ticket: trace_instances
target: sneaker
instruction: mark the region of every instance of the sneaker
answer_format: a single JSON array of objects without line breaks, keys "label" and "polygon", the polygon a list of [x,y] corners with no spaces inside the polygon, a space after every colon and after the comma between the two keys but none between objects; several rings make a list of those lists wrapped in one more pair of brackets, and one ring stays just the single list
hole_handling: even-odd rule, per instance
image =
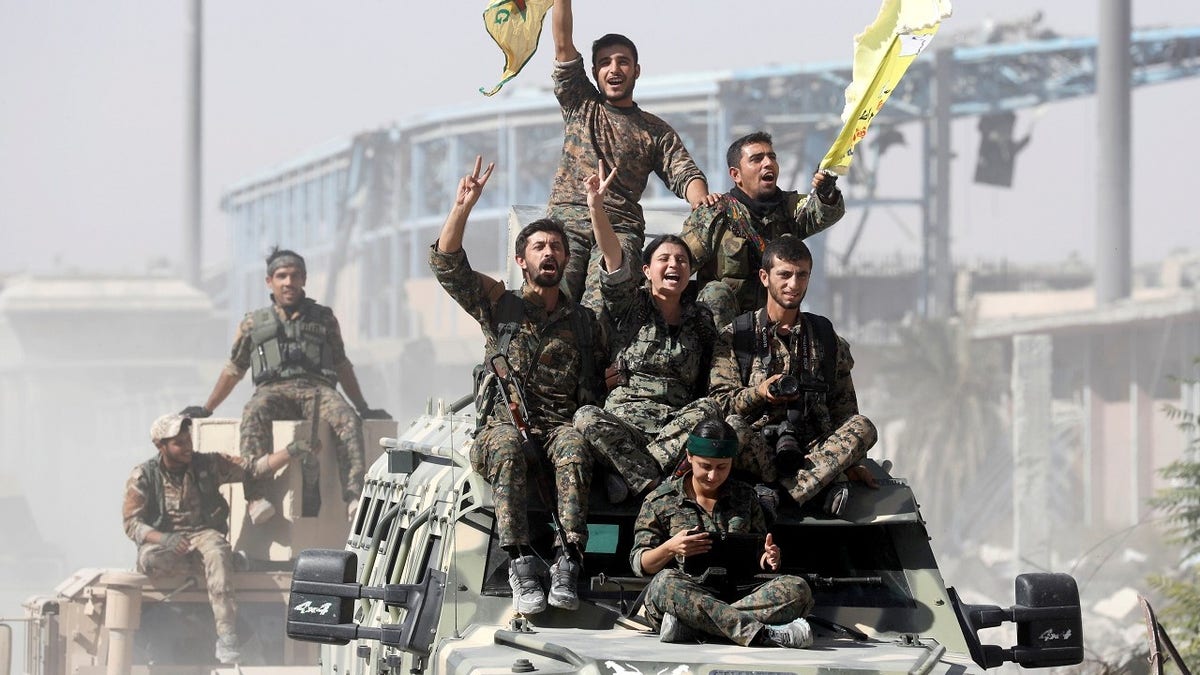
[{"label": "sneaker", "polygon": [[768,625],[764,627],[765,640],[768,644],[781,647],[802,649],[809,647],[813,644],[813,633],[809,624],[804,618],[799,618],[789,623],[781,625]]},{"label": "sneaker", "polygon": [[674,614],[667,613],[663,616],[659,630],[659,638],[661,642],[668,643],[693,642],[697,640],[697,633],[694,629],[680,621]]},{"label": "sneaker", "polygon": [[630,491],[629,487],[622,477],[616,473],[610,472],[605,475],[605,485],[609,503],[615,505],[623,502],[630,497]]},{"label": "sneaker", "polygon": [[561,555],[550,568],[550,589],[548,598],[549,604],[560,609],[573,610],[577,609],[579,605],[579,600],[577,592],[577,580],[579,575],[580,563],[565,555]]},{"label": "sneaker", "polygon": [[546,597],[540,581],[537,566],[537,559],[531,555],[526,555],[510,560],[509,581],[512,592],[514,610],[521,614],[533,614],[543,612],[546,608]]},{"label": "sneaker", "polygon": [[223,635],[217,640],[215,648],[215,658],[222,664],[234,664],[241,660],[241,655],[238,649],[238,640],[236,635]]}]

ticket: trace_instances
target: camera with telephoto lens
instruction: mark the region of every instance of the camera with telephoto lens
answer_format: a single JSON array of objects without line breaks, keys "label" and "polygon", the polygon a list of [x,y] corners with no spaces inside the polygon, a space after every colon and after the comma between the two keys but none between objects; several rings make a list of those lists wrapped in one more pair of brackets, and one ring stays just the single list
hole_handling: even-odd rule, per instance
[{"label": "camera with telephoto lens", "polygon": [[775,452],[774,462],[778,471],[782,474],[793,474],[803,466],[805,455],[805,444],[801,439],[803,426],[801,409],[789,408],[787,412],[787,419],[778,423],[763,427],[762,432],[768,443],[774,446]]}]

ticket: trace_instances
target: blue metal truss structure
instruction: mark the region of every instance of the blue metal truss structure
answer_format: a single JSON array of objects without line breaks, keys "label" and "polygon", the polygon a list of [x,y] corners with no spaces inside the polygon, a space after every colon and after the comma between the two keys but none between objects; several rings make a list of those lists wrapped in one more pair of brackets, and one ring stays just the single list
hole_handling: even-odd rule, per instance
[{"label": "blue metal truss structure", "polygon": [[[427,276],[426,251],[441,224],[461,172],[478,153],[497,160],[497,170],[475,212],[467,243],[479,268],[499,269],[505,264],[507,241],[499,234],[511,204],[544,204],[559,157],[562,119],[550,90],[511,88],[503,97],[403,120],[392,127],[336,141],[236,185],[224,192],[221,205],[232,220],[229,304],[234,313],[261,304],[262,253],[277,243],[304,250],[311,259],[310,268],[354,269],[362,292],[354,315],[362,339],[413,337],[402,286],[407,278]],[[918,58],[873,124],[870,141],[888,127],[919,122],[924,130],[922,194],[888,201],[920,206],[924,215],[923,278],[912,308],[929,313],[947,313],[951,273],[948,223],[949,189],[939,189],[938,155],[949,156],[949,119],[1011,111],[1095,94],[1097,41],[1093,38],[1056,38],[1021,42],[946,47]],[[781,152],[782,184],[803,184],[839,128],[850,63],[793,65],[640,79],[638,102],[674,125],[718,190],[723,184],[725,146],[737,135],[761,128],[772,133]],[[1131,43],[1133,87],[1200,76],[1200,27],[1134,32]],[[654,180],[642,200],[646,209],[683,209],[684,205]],[[852,195],[855,208],[883,202],[872,193]]]}]

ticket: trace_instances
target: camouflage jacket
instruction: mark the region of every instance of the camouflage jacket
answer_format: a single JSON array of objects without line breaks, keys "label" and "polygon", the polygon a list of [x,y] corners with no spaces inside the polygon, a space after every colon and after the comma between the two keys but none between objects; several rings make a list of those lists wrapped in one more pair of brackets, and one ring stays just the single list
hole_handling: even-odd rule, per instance
[{"label": "camouflage jacket", "polygon": [[[260,477],[269,473],[268,455],[256,459],[213,453],[196,453],[185,470],[176,474],[163,468],[157,456],[135,467],[127,480],[123,505],[124,529],[128,537],[140,546],[150,531],[171,532],[190,532],[206,528],[227,531],[228,524],[211,522],[211,512],[219,510],[223,504],[226,518],[228,514],[228,505],[217,489],[222,484],[239,482]],[[212,500],[220,500],[221,504],[214,504]]]},{"label": "camouflage jacket", "polygon": [[596,171],[598,160],[602,159],[618,174],[604,196],[605,209],[615,225],[636,224],[639,232],[644,228],[644,217],[639,202],[651,173],[657,174],[677,196],[684,199],[687,185],[693,180],[704,177],[679,136],[666,122],[638,107],[620,108],[608,104],[586,75],[582,56],[569,62],[556,64],[553,75],[554,88],[564,120],[564,140],[561,160],[553,182],[549,204],[551,215],[562,218],[561,206],[578,213],[578,217],[569,219],[587,221],[588,217],[583,181]]},{"label": "camouflage jacket", "polygon": [[[332,311],[327,307],[311,302],[300,302],[290,314],[277,304],[271,304],[281,322],[296,321],[301,317],[301,312],[309,311],[312,317],[319,318],[326,324],[326,335],[332,354],[332,365],[335,370],[339,371],[349,364],[339,324]],[[224,370],[240,380],[250,368],[253,349],[252,333],[254,311],[245,314],[236,331],[230,357]],[[325,379],[314,375],[314,379],[336,387],[336,382],[328,383]]]},{"label": "camouflage jacket", "polygon": [[[520,295],[524,303],[525,321],[509,345],[508,357],[516,377],[524,386],[530,426],[544,432],[563,424],[571,424],[575,410],[584,402],[578,401],[582,366],[579,342],[572,329],[571,313],[582,312],[593,327],[593,365],[599,371],[607,361],[607,338],[591,310],[575,304],[564,294],[560,294],[557,308],[548,315],[540,296],[525,286]],[[498,323],[495,315],[501,295],[507,293],[502,284],[472,270],[465,252],[445,253],[438,251],[436,243],[431,247],[430,265],[438,281],[451,297],[481,325],[485,339],[485,356],[498,354]],[[501,406],[496,406],[488,424],[511,423],[510,414]],[[595,373],[594,382],[602,382],[602,373]],[[536,356],[537,366],[531,370],[531,362]]]},{"label": "camouflage jacket", "polygon": [[764,244],[786,234],[804,239],[825,230],[840,220],[846,210],[844,201],[839,192],[836,204],[825,204],[818,199],[792,191],[781,191],[783,198],[762,216],[755,216],[747,206],[729,194],[724,195],[719,203],[711,207],[703,206],[691,212],[684,225],[682,235],[696,260],[698,286],[719,279],[731,286],[738,300],[738,313],[757,309],[765,305],[766,291],[758,280],[762,251],[756,243],[739,232],[750,228]]},{"label": "camouflage jacket", "polygon": [[716,503],[710,515],[685,491],[685,483],[692,477],[689,471],[660,485],[648,495],[642,505],[636,520],[630,562],[632,570],[639,576],[646,576],[641,567],[641,554],[660,545],[679,532],[699,527],[711,533],[762,533],[767,531],[765,517],[753,487],[747,483],[731,478],[720,486]]},{"label": "camouflage jacket", "polygon": [[637,285],[629,266],[610,274],[602,274],[601,290],[603,301],[601,318],[611,339],[610,351],[621,370],[623,383],[610,390],[604,408],[648,434],[655,434],[678,409],[707,394],[713,348],[717,336],[710,310],[694,301],[694,294],[685,294],[681,324],[674,328],[667,325],[647,287]]},{"label": "camouflage jacket", "polygon": [[[817,380],[829,386],[828,394],[803,393],[797,404],[803,406],[804,436],[809,439],[825,436],[850,417],[859,412],[851,372],[854,362],[847,342],[838,335],[836,354],[826,354],[808,322],[804,323],[810,350],[809,373],[803,377],[799,351],[802,340],[797,333],[779,334],[774,324],[770,324],[765,309],[755,312],[755,348],[748,382],[741,382],[741,373],[734,350],[734,333],[732,324],[722,330],[715,350],[710,380],[710,395],[717,400],[727,414],[738,414],[757,427],[786,419],[787,406],[770,404],[755,390],[761,382],[776,373],[788,373],[801,379]],[[835,358],[834,383],[824,382],[823,369],[818,366],[829,358]]]}]

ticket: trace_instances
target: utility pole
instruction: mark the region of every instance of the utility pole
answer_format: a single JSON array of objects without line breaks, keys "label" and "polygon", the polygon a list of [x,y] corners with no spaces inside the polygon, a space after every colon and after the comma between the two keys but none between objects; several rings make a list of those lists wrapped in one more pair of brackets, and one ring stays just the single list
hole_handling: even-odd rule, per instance
[{"label": "utility pole", "polygon": [[1131,0],[1100,0],[1099,34],[1097,43],[1096,90],[1098,147],[1097,160],[1097,213],[1095,282],[1096,304],[1100,306],[1129,297],[1131,290],[1131,75],[1132,71],[1131,46]]}]

